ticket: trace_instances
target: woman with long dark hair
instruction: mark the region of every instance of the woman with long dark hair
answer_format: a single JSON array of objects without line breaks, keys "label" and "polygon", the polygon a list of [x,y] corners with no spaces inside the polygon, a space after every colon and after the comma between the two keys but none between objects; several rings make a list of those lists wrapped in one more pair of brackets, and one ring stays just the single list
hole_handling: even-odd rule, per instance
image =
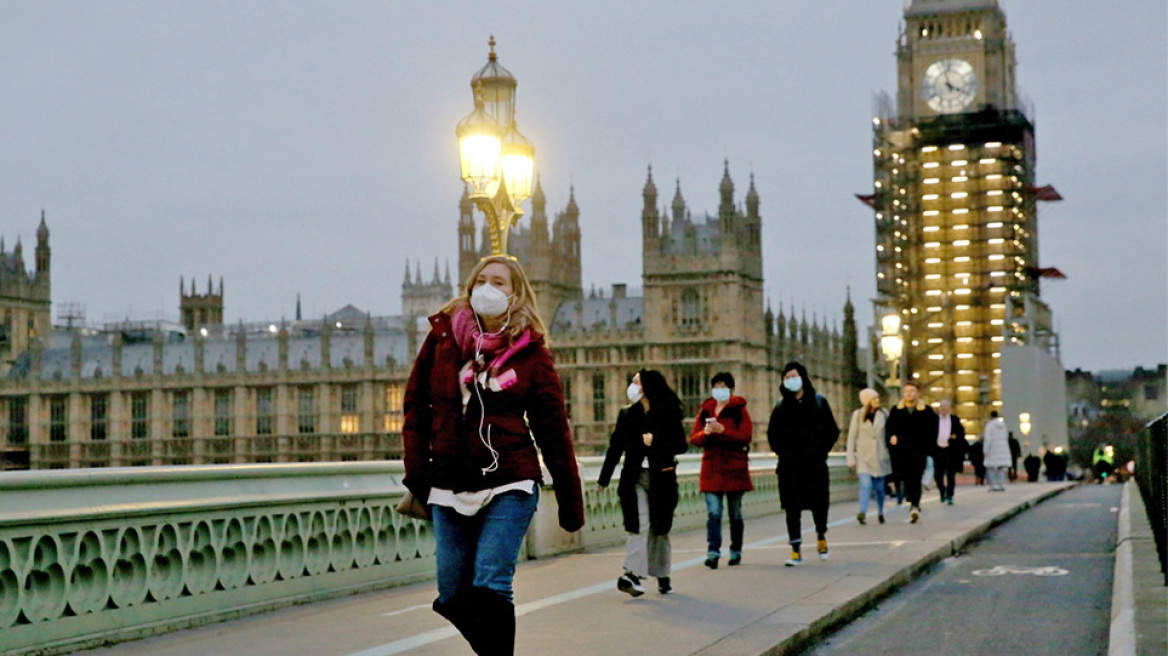
[{"label": "woman with long dark hair", "polygon": [[613,432],[598,482],[601,489],[607,486],[623,454],[624,458],[618,489],[627,537],[624,572],[617,580],[618,589],[635,597],[645,593],[640,580],[646,576],[656,577],[660,594],[671,594],[671,548],[669,536],[678,499],[676,455],[686,452],[687,445],[679,399],[658,371],[645,369],[635,374],[626,392],[631,405],[622,409]]},{"label": "woman with long dark hair", "polygon": [[537,445],[553,480],[561,528],[571,532],[581,529],[584,519],[582,491],[565,409],[561,384],[543,338],[546,331],[525,273],[516,260],[502,255],[481,259],[466,282],[467,291],[429,318],[431,329],[417,357],[404,397],[404,484],[432,513],[436,543],[438,597],[432,608],[455,625],[477,654],[513,654],[516,622],[511,588],[519,551],[537,506],[542,478]]}]

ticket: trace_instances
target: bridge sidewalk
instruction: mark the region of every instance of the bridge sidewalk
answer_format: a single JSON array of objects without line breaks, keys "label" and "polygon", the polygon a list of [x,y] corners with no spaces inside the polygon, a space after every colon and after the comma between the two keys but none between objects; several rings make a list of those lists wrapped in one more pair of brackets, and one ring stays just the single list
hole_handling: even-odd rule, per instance
[{"label": "bridge sidewalk", "polygon": [[[516,575],[517,654],[631,654],[729,656],[787,653],[863,610],[868,605],[1011,516],[1072,485],[1068,483],[1014,483],[1005,492],[991,493],[986,487],[958,486],[955,506],[940,506],[934,493],[927,493],[920,524],[907,524],[907,506],[890,506],[886,511],[887,525],[856,523],[857,503],[833,504],[829,518],[830,560],[820,561],[810,548],[801,567],[783,567],[789,552],[782,514],[747,520],[743,564],[711,571],[702,565],[705,552],[704,530],[673,534],[675,595],[659,595],[652,580],[646,582],[646,594],[636,600],[615,590],[624,555],[621,547],[522,563]],[[398,654],[425,656],[470,654],[469,648],[448,624],[429,609],[436,592],[430,582],[315,603],[86,652],[89,656],[204,656],[209,654],[379,656]],[[875,503],[868,510],[875,521]]]}]

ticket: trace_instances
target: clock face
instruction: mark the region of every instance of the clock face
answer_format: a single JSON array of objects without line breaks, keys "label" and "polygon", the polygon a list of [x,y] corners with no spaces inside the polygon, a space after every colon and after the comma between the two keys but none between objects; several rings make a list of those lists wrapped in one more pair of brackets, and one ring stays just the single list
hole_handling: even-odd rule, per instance
[{"label": "clock face", "polygon": [[922,91],[927,104],[933,110],[940,113],[956,113],[968,106],[975,98],[978,87],[978,82],[972,65],[965,60],[954,58],[947,58],[933,62],[927,67],[923,80]]}]

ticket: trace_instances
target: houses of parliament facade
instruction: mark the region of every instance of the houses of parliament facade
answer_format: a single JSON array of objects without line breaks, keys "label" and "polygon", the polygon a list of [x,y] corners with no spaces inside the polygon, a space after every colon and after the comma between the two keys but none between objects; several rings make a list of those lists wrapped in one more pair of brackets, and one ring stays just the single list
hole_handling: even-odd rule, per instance
[{"label": "houses of parliament facade", "polygon": [[[457,293],[448,269],[425,280],[420,263],[406,264],[400,316],[374,317],[349,305],[325,317],[289,321],[223,324],[224,284],[208,281],[203,293],[194,282],[179,282],[179,323],[127,322],[94,328],[50,328],[49,232],[42,216],[33,272],[26,271],[19,243],[12,254],[0,253],[0,349],[0,441],[5,469],[390,459],[401,456],[402,393],[427,325],[424,318]],[[782,365],[793,358],[804,362],[841,422],[863,382],[851,299],[844,304],[842,328],[780,309],[776,316],[763,299],[762,220],[753,178],[740,206],[727,164],[719,189],[717,215],[695,219],[678,183],[669,206],[661,206],[651,168],[644,185],[641,224],[643,248],[643,294],[633,295],[625,284],[585,294],[582,286],[579,213],[573,188],[566,207],[549,224],[542,187],[536,187],[529,221],[511,234],[512,252],[527,269],[549,332],[579,455],[596,454],[604,450],[632,374],[645,367],[662,371],[678,393],[690,418],[707,395],[710,376],[729,370],[755,413],[757,448],[765,448],[765,423],[777,399]],[[458,228],[460,283],[489,245],[464,194]]]}]

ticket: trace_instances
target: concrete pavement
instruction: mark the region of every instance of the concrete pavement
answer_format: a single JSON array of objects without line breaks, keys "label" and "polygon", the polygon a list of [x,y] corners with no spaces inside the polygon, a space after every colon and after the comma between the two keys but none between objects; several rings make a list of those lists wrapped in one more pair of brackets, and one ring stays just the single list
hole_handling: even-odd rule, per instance
[{"label": "concrete pavement", "polygon": [[[821,562],[810,548],[799,568],[782,566],[789,553],[782,514],[747,520],[744,564],[712,571],[702,566],[705,551],[704,530],[673,534],[675,595],[659,595],[650,579],[645,596],[634,599],[615,590],[623,559],[622,547],[521,563],[515,581],[518,621],[517,654],[619,654],[731,656],[789,653],[863,611],[869,604],[913,579],[920,572],[953,553],[1000,522],[1072,485],[1068,483],[1013,483],[1005,492],[991,493],[984,487],[958,486],[955,506],[939,506],[935,492],[927,494],[920,524],[907,524],[907,506],[889,506],[886,525],[876,524],[874,502],[866,526],[857,524],[855,501],[831,506],[830,559]],[[469,648],[448,624],[429,609],[436,592],[430,582],[301,606],[86,652],[94,656],[204,656],[208,654],[379,656],[406,654],[421,656],[470,654]],[[805,512],[804,527],[810,529],[810,514]]]}]

